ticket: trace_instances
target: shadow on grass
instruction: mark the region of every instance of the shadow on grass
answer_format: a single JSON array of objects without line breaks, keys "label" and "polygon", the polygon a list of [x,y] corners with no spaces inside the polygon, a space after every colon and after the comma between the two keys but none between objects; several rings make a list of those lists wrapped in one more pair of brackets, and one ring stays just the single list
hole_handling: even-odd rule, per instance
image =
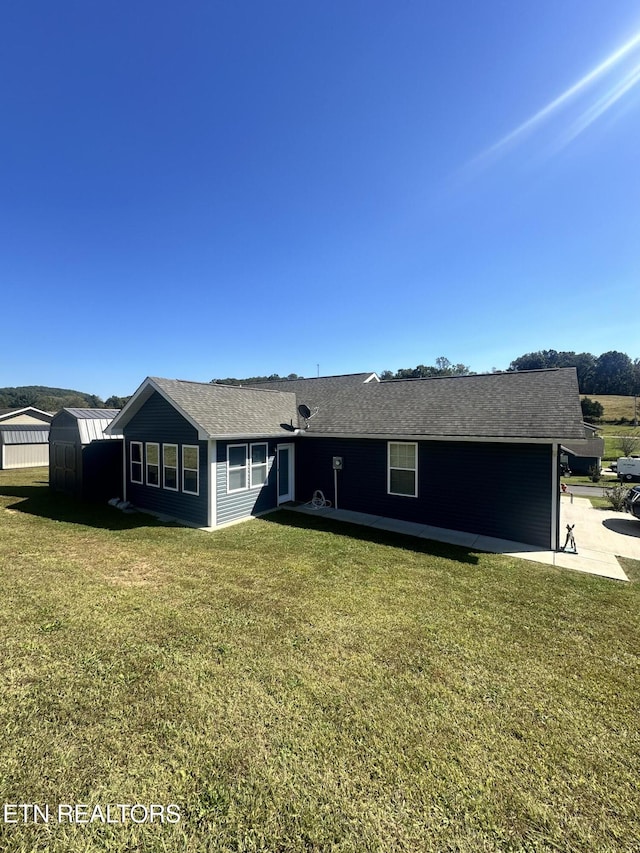
[{"label": "shadow on grass", "polygon": [[368,542],[460,561],[474,565],[478,564],[478,557],[465,547],[421,538],[409,535],[356,524],[344,521],[336,521],[326,517],[315,516],[283,510],[262,516],[263,521],[292,528],[317,530]]},{"label": "shadow on grass", "polygon": [[17,498],[16,502],[5,504],[5,509],[16,511],[53,520],[115,531],[147,527],[168,526],[151,516],[144,514],[126,514],[113,507],[99,503],[84,502],[51,490],[46,482],[38,481],[36,485],[20,486],[0,486],[0,497]]}]

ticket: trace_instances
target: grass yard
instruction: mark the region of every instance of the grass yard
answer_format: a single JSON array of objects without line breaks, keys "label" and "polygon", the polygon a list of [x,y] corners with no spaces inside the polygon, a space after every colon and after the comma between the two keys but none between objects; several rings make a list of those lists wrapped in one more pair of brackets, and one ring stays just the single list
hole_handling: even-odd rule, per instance
[{"label": "grass yard", "polygon": [[177,804],[179,823],[17,823],[0,825],[2,851],[77,853],[88,851],[305,851],[377,851],[633,851],[640,845],[638,696],[640,692],[640,583],[625,584],[544,566],[282,512],[213,534],[157,523],[143,515],[124,515],[110,508],[85,508],[49,493],[45,470],[0,472],[0,625],[2,656],[0,779],[5,804]]}]

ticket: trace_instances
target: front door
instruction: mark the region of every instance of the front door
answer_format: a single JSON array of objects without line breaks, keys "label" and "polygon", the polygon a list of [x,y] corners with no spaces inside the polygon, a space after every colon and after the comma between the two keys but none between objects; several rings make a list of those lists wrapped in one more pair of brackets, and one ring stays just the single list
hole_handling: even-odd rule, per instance
[{"label": "front door", "polygon": [[278,504],[294,500],[294,444],[283,444],[277,446],[277,474]]}]

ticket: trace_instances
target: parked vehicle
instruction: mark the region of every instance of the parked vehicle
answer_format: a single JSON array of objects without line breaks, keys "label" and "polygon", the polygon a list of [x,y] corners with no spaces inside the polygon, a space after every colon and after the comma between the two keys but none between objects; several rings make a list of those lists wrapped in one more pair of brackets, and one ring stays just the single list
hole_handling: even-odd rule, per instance
[{"label": "parked vehicle", "polygon": [[625,509],[640,520],[640,486],[636,486],[630,489],[625,498]]},{"label": "parked vehicle", "polygon": [[617,470],[619,479],[629,481],[636,480],[640,480],[640,457],[620,457],[617,461]]}]

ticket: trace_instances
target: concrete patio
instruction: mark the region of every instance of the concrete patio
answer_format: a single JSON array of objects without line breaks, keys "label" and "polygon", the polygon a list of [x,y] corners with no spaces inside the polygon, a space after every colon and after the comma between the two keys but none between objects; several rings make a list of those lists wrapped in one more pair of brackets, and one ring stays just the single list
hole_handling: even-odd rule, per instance
[{"label": "concrete patio", "polygon": [[308,505],[286,506],[291,510],[373,528],[461,546],[472,549],[502,554],[628,582],[628,578],[617,560],[616,555],[640,560],[640,521],[625,513],[594,509],[587,498],[572,498],[568,494],[561,497],[561,544],[565,538],[566,524],[573,524],[578,553],[538,549],[534,546],[472,533],[441,528],[328,507],[314,508]]}]

